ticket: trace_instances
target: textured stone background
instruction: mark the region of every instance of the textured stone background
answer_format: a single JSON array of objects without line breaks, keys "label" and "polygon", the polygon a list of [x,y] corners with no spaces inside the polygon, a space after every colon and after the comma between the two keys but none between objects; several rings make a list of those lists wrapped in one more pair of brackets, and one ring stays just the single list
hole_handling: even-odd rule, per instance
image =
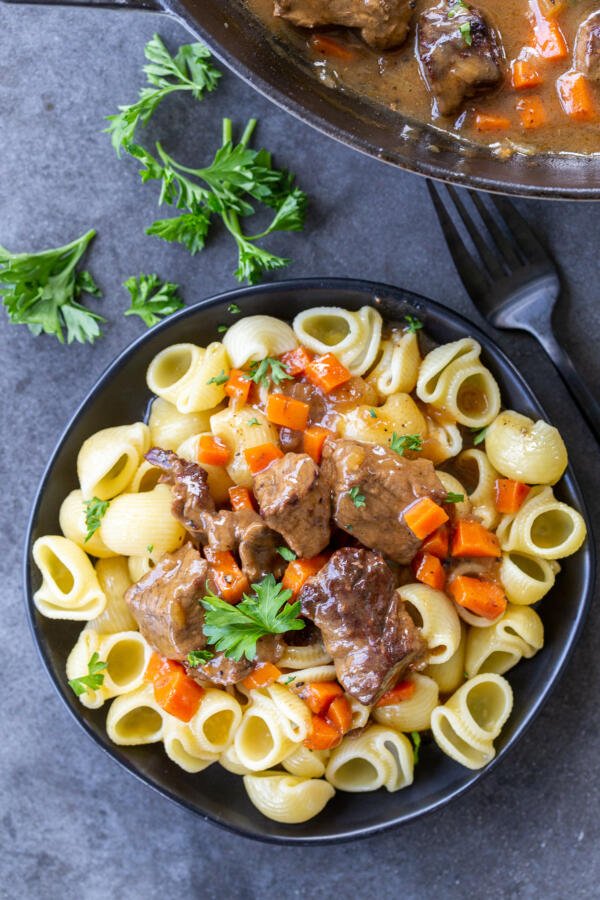
[{"label": "textured stone background", "polygon": [[[182,28],[167,19],[107,12],[0,6],[0,243],[17,251],[57,245],[93,226],[99,231],[89,263],[106,296],[99,306],[110,320],[105,339],[93,347],[64,347],[0,320],[0,370],[2,503],[0,702],[0,896],[54,900],[183,896],[258,898],[279,896],[442,897],[597,897],[600,875],[598,803],[598,656],[594,643],[600,617],[594,609],[566,675],[540,717],[504,764],[467,795],[438,814],[400,830],[356,844],[313,849],[268,847],[218,831],[153,794],[98,751],[62,708],[38,662],[24,618],[20,564],[25,519],[43,466],[72,410],[108,363],[144,328],[139,320],[120,316],[128,301],[120,283],[129,275],[148,270],[180,283],[188,303],[234,285],[231,246],[221,235],[197,258],[142,233],[155,214],[156,187],[140,185],[131,161],[117,159],[101,130],[104,116],[137,95],[144,44],[157,29],[173,47],[188,38]],[[421,180],[353,154],[286,116],[228,73],[217,93],[202,105],[174,98],[158,113],[146,138],[167,134],[166,145],[179,158],[206,160],[217,139],[221,115],[259,115],[261,139],[298,177],[312,199],[308,229],[304,236],[282,236],[273,244],[295,258],[289,275],[348,275],[400,283],[476,318],[450,263]],[[566,288],[556,317],[559,333],[592,387],[600,390],[598,278],[599,208],[592,205],[530,203],[519,204],[560,260]],[[531,338],[505,335],[498,339],[533,385],[565,435],[573,461],[591,505],[597,508],[600,485],[596,449],[547,360]]]}]

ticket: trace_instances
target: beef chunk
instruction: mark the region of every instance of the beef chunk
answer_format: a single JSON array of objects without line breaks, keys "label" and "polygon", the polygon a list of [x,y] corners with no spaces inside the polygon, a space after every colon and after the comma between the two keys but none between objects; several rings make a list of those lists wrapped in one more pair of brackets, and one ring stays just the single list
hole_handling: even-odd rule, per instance
[{"label": "beef chunk", "polygon": [[257,665],[263,662],[270,662],[275,663],[280,659],[283,649],[283,641],[279,635],[267,635],[257,640],[257,654],[255,660],[249,661],[244,657],[239,661],[226,657],[224,653],[218,653],[207,663],[200,667],[185,666],[187,673],[203,686],[214,684],[225,686],[235,684],[241,681],[255,669]]},{"label": "beef chunk", "polygon": [[184,660],[190,651],[204,648],[206,640],[203,630],[204,615],[198,600],[205,592],[205,586],[209,565],[189,543],[174,552],[165,554],[155,567],[126,591],[125,598],[144,638],[158,653],[171,659]]},{"label": "beef chunk", "polygon": [[410,460],[382,447],[348,439],[328,439],[324,446],[321,470],[331,487],[333,499],[333,514],[336,524],[367,547],[379,551],[398,563],[406,565],[413,559],[421,543],[405,523],[403,513],[416,499],[427,496],[437,502],[443,502],[447,494],[436,474],[432,462],[424,459]]},{"label": "beef chunk", "polygon": [[305,584],[299,595],[302,613],[312,620],[321,631],[324,645],[333,658],[338,679],[346,691],[365,705],[371,705],[385,691],[394,685],[408,665],[418,661],[424,650],[423,642],[399,595],[395,590],[392,573],[379,554],[359,548],[345,548],[335,552],[325,567]]},{"label": "beef chunk", "polygon": [[382,49],[399,46],[406,39],[414,6],[414,0],[275,0],[274,14],[288,20],[297,26],[312,28],[320,26],[337,25],[359,29],[365,42],[375,48]]},{"label": "beef chunk", "polygon": [[424,11],[418,19],[417,42],[422,71],[429,88],[435,98],[440,115],[450,115],[456,112],[466,98],[497,88],[503,80],[502,60],[503,56],[500,39],[483,14],[475,7],[461,7],[444,2]]},{"label": "beef chunk", "polygon": [[319,475],[319,468],[308,454],[286,453],[284,457],[274,462],[266,469],[255,476],[254,490],[262,516],[268,525],[283,536],[291,549],[300,557],[313,557],[328,545],[330,537],[330,517],[331,507],[328,485]]},{"label": "beef chunk", "polygon": [[190,534],[202,542],[206,544],[206,513],[214,513],[215,506],[208,487],[206,471],[198,465],[178,456],[174,452],[154,447],[145,456],[148,462],[162,470],[161,480],[171,485],[173,497],[172,513],[174,517],[179,520]]},{"label": "beef chunk", "polygon": [[574,52],[574,67],[592,81],[600,81],[600,10],[593,13],[580,24],[577,34]]}]

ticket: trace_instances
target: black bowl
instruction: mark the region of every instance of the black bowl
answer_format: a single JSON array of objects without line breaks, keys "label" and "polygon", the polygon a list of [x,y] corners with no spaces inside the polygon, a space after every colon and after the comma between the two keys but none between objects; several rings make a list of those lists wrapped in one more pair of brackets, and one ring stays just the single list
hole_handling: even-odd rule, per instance
[{"label": "black bowl", "polygon": [[[308,279],[243,289],[210,299],[171,317],[144,335],[118,357],[87,396],[65,430],[43,476],[29,522],[24,559],[27,609],[33,635],[45,666],[61,698],[88,734],[119,763],[157,791],[201,816],[245,836],[288,843],[315,843],[366,836],[434,810],[469,788],[502,759],[537,714],[562,671],[581,628],[592,594],[594,566],[592,531],[582,551],[565,561],[559,579],[560,603],[547,599],[540,605],[546,633],[546,647],[533,659],[520,664],[508,674],[515,696],[514,710],[497,743],[497,757],[487,768],[475,773],[461,767],[428,743],[423,747],[414,785],[393,795],[384,791],[355,795],[338,792],[320,816],[302,825],[288,826],[267,820],[250,804],[240,779],[216,765],[197,775],[187,774],[168,759],[160,744],[131,749],[110,745],[104,727],[106,709],[93,711],[82,707],[66,683],[65,662],[82,625],[43,618],[37,612],[31,598],[41,579],[30,555],[33,543],[40,535],[57,532],[59,507],[66,494],[76,486],[76,458],[81,442],[97,429],[141,419],[151,396],[145,384],[145,370],[155,354],[173,342],[196,341],[201,345],[217,338],[217,325],[231,318],[225,309],[232,300],[241,306],[243,314],[270,314],[290,318],[304,307],[337,304],[352,309],[373,302],[388,319],[411,313],[425,321],[427,331],[438,343],[472,335],[483,345],[485,360],[499,382],[505,404],[532,416],[547,418],[541,406],[514,367],[490,339],[468,321],[432,301],[406,291],[380,284],[344,279]],[[558,488],[559,496],[582,512],[590,528],[583,497],[570,469]]]}]

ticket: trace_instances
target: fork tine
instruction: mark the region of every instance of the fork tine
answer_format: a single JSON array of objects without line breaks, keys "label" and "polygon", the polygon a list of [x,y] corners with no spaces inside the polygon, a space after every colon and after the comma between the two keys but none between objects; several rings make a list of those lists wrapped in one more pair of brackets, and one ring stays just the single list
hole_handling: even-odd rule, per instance
[{"label": "fork tine", "polygon": [[504,197],[491,195],[491,199],[508,229],[515,237],[522,255],[528,262],[551,262],[550,258],[525,219],[521,215],[510,201]]},{"label": "fork tine", "polygon": [[478,227],[467,210],[457,190],[451,185],[447,185],[446,189],[485,267],[493,280],[498,280],[503,277],[506,273],[505,267],[502,263],[501,258],[493,253]]},{"label": "fork tine", "polygon": [[516,240],[512,237],[512,233],[505,234],[494,217],[494,214],[488,208],[479,194],[475,191],[469,190],[469,195],[478,212],[510,269],[516,269],[521,267],[523,263]]},{"label": "fork tine", "polygon": [[447,211],[445,206],[441,199],[438,187],[430,179],[426,179],[427,187],[438,219],[457,271],[471,299],[479,300],[488,292],[490,283],[479,265],[473,258],[465,245],[459,232]]}]

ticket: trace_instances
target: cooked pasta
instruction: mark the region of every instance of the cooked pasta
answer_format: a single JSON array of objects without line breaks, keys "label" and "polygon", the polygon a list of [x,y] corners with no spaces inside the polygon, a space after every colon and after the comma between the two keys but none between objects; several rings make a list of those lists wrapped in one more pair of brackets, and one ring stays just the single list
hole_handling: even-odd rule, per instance
[{"label": "cooked pasta", "polygon": [[240,761],[233,743],[232,742],[220,756],[218,761],[222,767],[233,774],[240,775],[251,774],[252,770],[243,765]]},{"label": "cooked pasta", "polygon": [[485,447],[491,463],[504,477],[531,484],[555,484],[562,476],[567,466],[567,451],[559,431],[554,427],[541,420],[535,422],[528,417],[511,410],[506,410],[499,414],[489,426],[485,438]]},{"label": "cooked pasta", "polygon": [[186,414],[180,412],[174,404],[160,397],[156,397],[152,403],[148,422],[152,445],[161,447],[168,450],[177,450],[186,440],[194,435],[208,431],[210,427],[210,415],[215,411],[210,409]]},{"label": "cooked pasta", "polygon": [[257,775],[244,775],[243,781],[250,800],[259,811],[272,820],[288,824],[299,824],[319,814],[336,791],[323,779],[302,778],[288,774],[272,773],[265,773]]},{"label": "cooked pasta", "polygon": [[140,465],[134,474],[124,493],[144,493],[153,490],[158,483],[161,473],[159,469],[145,459]]},{"label": "cooked pasta", "polygon": [[224,752],[231,743],[242,719],[242,710],[239,703],[229,694],[222,690],[208,689],[205,693],[198,710],[189,723],[190,728],[200,748],[203,753],[218,756]]},{"label": "cooked pasta", "polygon": [[454,503],[455,515],[460,518],[469,516],[473,510],[471,502],[466,491],[461,482],[449,473],[444,471],[439,471],[438,477],[446,491],[450,494],[454,494],[458,496],[462,496],[463,500]]},{"label": "cooked pasta", "polygon": [[278,443],[277,429],[267,419],[265,413],[250,407],[244,407],[239,410],[228,408],[213,415],[210,421],[212,433],[223,441],[231,451],[232,457],[226,468],[229,475],[236,484],[252,488],[253,480],[245,455],[245,450],[269,443]]},{"label": "cooked pasta", "polygon": [[478,359],[481,351],[480,345],[473,338],[465,338],[460,340],[442,345],[429,352],[424,359],[420,367],[416,390],[417,396],[424,402],[436,406],[440,406],[447,386],[443,378],[450,367],[459,362],[461,366],[472,363]]},{"label": "cooked pasta", "polygon": [[403,735],[391,728],[380,725],[371,725],[359,735],[345,737],[339,747],[332,751],[326,770],[326,779],[338,790],[349,792],[373,791],[384,786],[391,793],[412,784],[414,767],[413,752],[410,741]]},{"label": "cooked pasta", "polygon": [[331,662],[331,656],[325,650],[321,642],[314,644],[310,644],[306,646],[300,646],[286,645],[284,649],[283,654],[279,661],[279,665],[284,668],[294,670],[326,665]]},{"label": "cooked pasta", "polygon": [[498,474],[483,451],[476,449],[469,449],[461,453],[455,464],[457,473],[467,486],[468,495],[474,515],[489,529],[495,529],[500,518],[495,501],[495,484]]},{"label": "cooked pasta", "polygon": [[418,340],[416,332],[400,333],[394,330],[391,339],[381,341],[379,352],[379,357],[376,364],[367,377],[368,382],[374,384],[379,394],[385,397],[398,393],[410,393],[416,386],[421,359]]},{"label": "cooked pasta", "polygon": [[359,406],[346,413],[340,423],[340,430],[345,436],[362,441],[389,447],[394,435],[425,435],[426,425],[424,417],[409,394],[398,393],[388,397],[385,403],[376,409],[366,406]]},{"label": "cooked pasta", "polygon": [[447,662],[453,655],[458,647],[461,637],[460,621],[453,604],[445,594],[424,584],[415,583],[402,586],[399,593],[420,630],[422,636],[427,644],[428,651],[427,660],[430,665],[437,665]]},{"label": "cooked pasta", "polygon": [[523,658],[530,658],[542,648],[544,641],[544,631],[542,622],[538,614],[528,606],[514,606],[509,604],[505,613],[493,624],[486,628],[476,628],[469,631],[466,643],[465,670],[469,677],[482,673],[492,672],[501,675],[517,664]]},{"label": "cooked pasta", "polygon": [[81,634],[67,660],[66,671],[68,679],[78,679],[88,674],[88,663],[93,653],[97,653],[100,660],[107,664],[102,673],[102,684],[96,689],[88,689],[78,697],[82,704],[90,708],[98,708],[107,700],[125,693],[129,693],[142,686],[151,651],[149,645],[138,631],[128,631],[102,635],[88,626]]},{"label": "cooked pasta", "polygon": [[112,703],[109,709],[106,720],[106,728],[108,736],[116,745],[133,746],[155,743],[163,739],[163,725],[165,714],[154,698],[153,690],[151,685],[145,685],[130,693],[119,696]]},{"label": "cooked pasta", "polygon": [[319,354],[334,353],[341,363],[354,375],[363,375],[374,363],[379,347],[382,325],[381,315],[372,307],[366,306],[355,312],[335,307],[323,307],[304,310],[295,317],[293,324],[294,331],[299,342],[313,352]]},{"label": "cooked pasta", "polygon": [[556,500],[550,487],[531,491],[518,513],[513,517],[504,517],[497,529],[502,549],[506,551],[514,551],[547,560],[556,560],[572,555],[582,546],[586,536],[586,525],[580,513],[565,503]]},{"label": "cooked pasta", "polygon": [[106,598],[106,604],[102,613],[89,621],[88,626],[99,634],[108,634],[123,631],[137,630],[137,624],[124,598],[125,592],[132,583],[129,573],[127,558],[120,556],[99,560],[95,567],[96,576],[100,587]]},{"label": "cooked pasta", "polygon": [[148,387],[159,397],[174,405],[181,414],[198,413],[213,409],[226,397],[221,377],[228,374],[230,367],[229,358],[224,345],[219,342],[213,342],[205,349],[192,344],[183,344],[173,345],[160,352],[151,362],[146,375]]},{"label": "cooked pasta", "polygon": [[241,723],[235,733],[234,744],[237,757],[241,765],[253,772],[263,771],[279,764],[292,752],[295,743],[288,735],[289,724],[274,703],[268,698],[258,697],[244,711]]},{"label": "cooked pasta", "polygon": [[197,740],[190,725],[168,714],[163,714],[163,743],[167,756],[180,767],[191,774],[199,773],[219,759],[218,754],[205,752]]},{"label": "cooked pasta", "polygon": [[33,558],[42,575],[42,584],[33,596],[36,607],[45,617],[57,619],[88,620],[97,617],[104,611],[106,604],[106,597],[99,584],[95,571],[89,558],[79,546],[65,537],[51,535],[36,539],[33,548]]},{"label": "cooked pasta", "polygon": [[466,637],[467,629],[465,624],[461,622],[461,638],[458,647],[452,656],[444,663],[436,665],[428,665],[423,673],[432,679],[437,683],[440,693],[446,695],[453,693],[465,680],[465,668],[464,663],[466,648]]},{"label": "cooked pasta", "polygon": [[132,478],[150,444],[150,431],[145,424],[139,422],[133,424],[107,428],[95,433],[84,442],[79,452],[77,460],[77,474],[84,499],[97,498],[101,500],[109,500],[124,490]]},{"label": "cooked pasta", "polygon": [[299,777],[320,778],[325,774],[326,764],[329,757],[329,751],[320,751],[310,750],[303,744],[298,744],[294,749],[291,754],[284,759],[281,764],[286,771]]},{"label": "cooked pasta", "polygon": [[335,665],[324,664],[322,665],[316,665],[300,670],[294,671],[280,677],[279,681],[291,686],[295,686],[307,683],[318,682],[326,682],[335,680],[336,676]]},{"label": "cooked pasta", "polygon": [[441,408],[464,427],[481,428],[490,424],[500,412],[500,391],[492,373],[479,362],[480,346],[474,339],[466,338],[450,344],[446,344],[431,351],[424,359],[420,369],[416,391],[419,398],[435,407]]},{"label": "cooked pasta", "polygon": [[447,460],[457,456],[463,448],[463,439],[459,428],[454,422],[447,420],[441,420],[430,415],[426,415],[426,438],[422,452],[424,457],[430,459],[435,465],[439,465]]},{"label": "cooked pasta", "polygon": [[102,520],[102,536],[107,546],[117,554],[131,556],[143,556],[149,546],[153,547],[152,556],[158,558],[168,551],[173,551],[183,543],[185,532],[181,524],[171,516],[171,494],[167,485],[158,484],[153,490],[141,493],[122,494],[112,501]]},{"label": "cooked pasta", "polygon": [[100,558],[116,556],[104,543],[101,536],[101,528],[97,529],[87,540],[88,530],[85,519],[86,510],[84,505],[85,501],[81,490],[73,490],[65,499],[60,507],[59,522],[63,535],[91,555]]},{"label": "cooked pasta", "polygon": [[439,698],[439,687],[434,679],[423,674],[413,673],[409,679],[415,686],[415,691],[411,697],[393,704],[373,708],[373,717],[379,724],[391,727],[397,731],[404,732],[422,731],[429,729],[431,720],[431,713],[438,704]]},{"label": "cooked pasta", "polygon": [[288,324],[274,317],[263,315],[257,315],[240,319],[229,327],[223,339],[223,343],[234,368],[240,369],[249,362],[261,360],[268,357],[276,357],[296,347],[298,343],[293,330]]},{"label": "cooked pasta", "polygon": [[556,575],[560,568],[557,562],[528,555],[511,550],[503,553],[500,565],[500,578],[508,600],[514,604],[523,605],[532,605],[542,599],[551,589],[555,583]]}]

